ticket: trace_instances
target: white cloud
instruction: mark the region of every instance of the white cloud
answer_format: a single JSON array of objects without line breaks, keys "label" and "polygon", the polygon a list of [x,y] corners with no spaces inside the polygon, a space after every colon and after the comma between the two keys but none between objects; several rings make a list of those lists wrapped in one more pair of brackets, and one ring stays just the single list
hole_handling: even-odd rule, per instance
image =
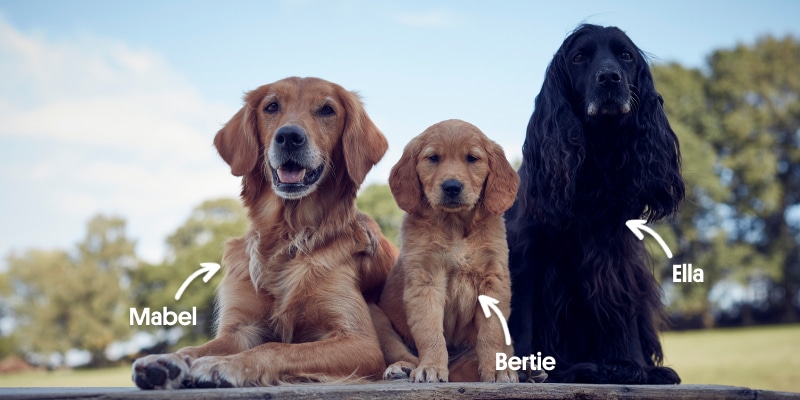
[{"label": "white cloud", "polygon": [[423,12],[413,13],[408,12],[402,13],[397,16],[397,20],[403,24],[414,27],[449,27],[457,25],[460,23],[460,18],[452,12],[442,8],[438,8],[436,9]]},{"label": "white cloud", "polygon": [[164,93],[142,94],[123,91],[112,94],[98,94],[89,98],[72,100],[64,99],[46,100],[29,107],[7,107],[0,110],[0,118],[5,122],[0,129],[0,136],[33,139],[53,139],[93,146],[118,148],[150,157],[182,150],[186,156],[197,156],[209,147],[210,139],[216,127],[213,121],[207,121],[209,115],[224,115],[221,111],[198,101],[196,96],[192,97],[179,93]]},{"label": "white cloud", "polygon": [[191,209],[207,198],[238,195],[238,181],[219,158],[211,143],[215,132],[235,111],[234,107],[205,101],[190,83],[168,65],[163,58],[146,49],[135,49],[123,42],[86,35],[55,38],[20,31],[0,18],[0,135],[0,185],[11,189],[0,200],[0,219],[5,222],[0,234],[0,255],[5,255],[12,248],[69,246],[82,238],[85,221],[97,212],[120,215],[128,221],[129,235],[140,243],[137,249],[146,259],[157,260],[162,255],[164,238],[187,217]]},{"label": "white cloud", "polygon": [[195,149],[207,147],[209,133],[213,134],[219,121],[209,120],[210,116],[222,116],[229,110],[203,101],[195,89],[156,55],[146,50],[135,50],[123,43],[93,37],[83,36],[71,42],[55,42],[36,35],[26,36],[0,20],[0,71],[6,83],[0,85],[0,118],[4,121],[0,129],[0,137],[51,138],[96,145],[121,147],[145,153],[168,149],[175,149],[177,144]]}]

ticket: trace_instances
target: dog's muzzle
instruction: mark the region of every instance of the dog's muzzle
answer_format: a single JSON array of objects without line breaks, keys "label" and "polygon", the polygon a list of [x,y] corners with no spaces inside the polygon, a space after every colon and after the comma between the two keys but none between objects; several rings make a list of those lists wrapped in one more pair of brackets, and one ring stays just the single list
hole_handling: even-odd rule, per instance
[{"label": "dog's muzzle", "polygon": [[459,208],[464,206],[463,200],[461,195],[463,191],[463,184],[459,181],[455,179],[447,179],[442,183],[441,188],[442,196],[441,205],[447,208]]},{"label": "dog's muzzle", "polygon": [[316,165],[314,155],[309,144],[307,134],[302,127],[294,125],[286,125],[277,130],[270,149],[269,162],[275,190],[285,195],[289,198],[296,198],[304,196],[307,192],[321,177],[324,167],[324,163],[320,162]]},{"label": "dog's muzzle", "polygon": [[590,99],[585,112],[591,117],[601,116],[604,117],[618,117],[626,114],[630,112],[632,108],[631,101],[631,95],[625,78],[622,73],[617,67],[605,66],[600,69],[595,73],[593,85],[593,93],[587,97]]}]

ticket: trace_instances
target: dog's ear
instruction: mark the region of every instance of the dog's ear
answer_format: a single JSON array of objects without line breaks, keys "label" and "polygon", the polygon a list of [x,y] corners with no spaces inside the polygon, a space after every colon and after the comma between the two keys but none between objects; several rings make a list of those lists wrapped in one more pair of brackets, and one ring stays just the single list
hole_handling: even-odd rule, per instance
[{"label": "dog's ear", "polygon": [[660,94],[656,92],[652,76],[647,64],[642,54],[636,85],[637,95],[639,100],[638,109],[635,114],[638,134],[633,145],[635,149],[633,160],[638,166],[639,175],[632,177],[632,187],[639,189],[637,196],[645,201],[646,207],[644,217],[650,222],[658,221],[676,212],[685,195],[685,184],[681,175],[681,155],[678,137],[670,125],[663,107],[664,101]]},{"label": "dog's ear", "polygon": [[390,188],[395,200],[400,208],[408,213],[413,213],[420,207],[422,200],[422,189],[416,169],[416,165],[419,151],[418,139],[414,138],[405,147],[402,157],[393,167],[390,174],[389,181]]},{"label": "dog's ear", "polygon": [[357,186],[361,184],[372,167],[378,163],[388,149],[388,142],[380,131],[367,115],[357,94],[342,89],[341,97],[345,108],[346,117],[342,139],[344,156],[348,175]]},{"label": "dog's ear", "polygon": [[520,180],[518,174],[512,167],[508,161],[501,146],[490,140],[486,149],[488,154],[489,172],[484,190],[484,207],[492,214],[497,215],[501,215],[512,206],[515,200]]},{"label": "dog's ear", "polygon": [[259,147],[257,135],[257,115],[249,102],[252,92],[245,96],[246,103],[217,133],[214,140],[214,144],[223,160],[230,165],[232,174],[236,176],[244,176],[253,170],[257,163]]},{"label": "dog's ear", "polygon": [[567,54],[574,39],[574,34],[564,41],[547,68],[540,93],[536,96],[534,111],[528,123],[526,137],[522,148],[523,160],[520,173],[523,177],[520,189],[519,204],[520,209],[540,220],[557,226],[565,224],[572,219],[571,211],[576,189],[577,174],[586,153],[583,125],[571,108],[575,95],[572,83],[576,78],[569,77],[569,59]]}]

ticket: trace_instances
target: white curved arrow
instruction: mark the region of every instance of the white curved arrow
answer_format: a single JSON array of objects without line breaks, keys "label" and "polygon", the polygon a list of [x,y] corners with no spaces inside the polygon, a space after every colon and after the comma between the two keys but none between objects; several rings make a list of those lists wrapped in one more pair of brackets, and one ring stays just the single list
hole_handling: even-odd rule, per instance
[{"label": "white curved arrow", "polygon": [[187,287],[195,278],[204,273],[203,281],[207,283],[213,276],[217,272],[221,269],[220,265],[216,263],[200,263],[201,268],[196,271],[187,278],[180,287],[176,293],[175,300],[179,300]]},{"label": "white curved arrow", "polygon": [[505,317],[503,315],[499,309],[496,305],[499,301],[491,297],[483,295],[479,295],[478,299],[483,311],[486,318],[490,318],[491,314],[490,309],[494,311],[498,316],[501,322],[502,326],[504,332],[506,345],[511,345],[511,339],[510,334]]},{"label": "white curved arrow", "polygon": [[667,245],[661,237],[653,230],[645,225],[647,220],[628,220],[625,224],[636,236],[639,240],[643,240],[644,234],[640,231],[642,230],[646,231],[654,237],[663,249],[670,260],[673,256]]}]

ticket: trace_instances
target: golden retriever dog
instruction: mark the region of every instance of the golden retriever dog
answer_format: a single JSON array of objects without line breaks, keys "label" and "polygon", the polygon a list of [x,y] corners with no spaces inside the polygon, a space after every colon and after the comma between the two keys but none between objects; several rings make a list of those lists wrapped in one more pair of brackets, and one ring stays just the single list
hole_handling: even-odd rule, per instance
[{"label": "golden retriever dog", "polygon": [[392,169],[390,177],[391,190],[400,208],[407,212],[402,223],[400,256],[388,278],[378,305],[371,309],[388,367],[384,374],[384,379],[407,378],[414,382],[478,381],[491,382],[516,382],[518,378],[515,371],[495,369],[496,352],[513,356],[513,346],[506,345],[501,323],[497,315],[485,318],[478,301],[479,294],[499,300],[498,306],[504,316],[508,316],[511,295],[505,229],[502,214],[513,204],[519,182],[518,176],[507,160],[501,147],[486,137],[477,127],[461,120],[447,120],[431,126],[407,145],[400,160]]},{"label": "golden retriever dog", "polygon": [[217,293],[218,325],[216,338],[200,346],[183,348],[172,354],[152,355],[137,359],[133,365],[133,380],[142,389],[168,389],[186,387],[232,387],[273,385],[278,383],[370,378],[380,379],[385,365],[367,302],[375,302],[397,255],[397,249],[383,237],[377,223],[355,208],[356,192],[370,169],[382,158],[389,144],[365,112],[357,95],[322,79],[290,77],[258,88],[245,94],[245,104],[217,134],[213,142],[222,158],[229,164],[233,175],[242,177],[241,196],[251,222],[248,233],[227,243],[223,259],[225,273]]}]

